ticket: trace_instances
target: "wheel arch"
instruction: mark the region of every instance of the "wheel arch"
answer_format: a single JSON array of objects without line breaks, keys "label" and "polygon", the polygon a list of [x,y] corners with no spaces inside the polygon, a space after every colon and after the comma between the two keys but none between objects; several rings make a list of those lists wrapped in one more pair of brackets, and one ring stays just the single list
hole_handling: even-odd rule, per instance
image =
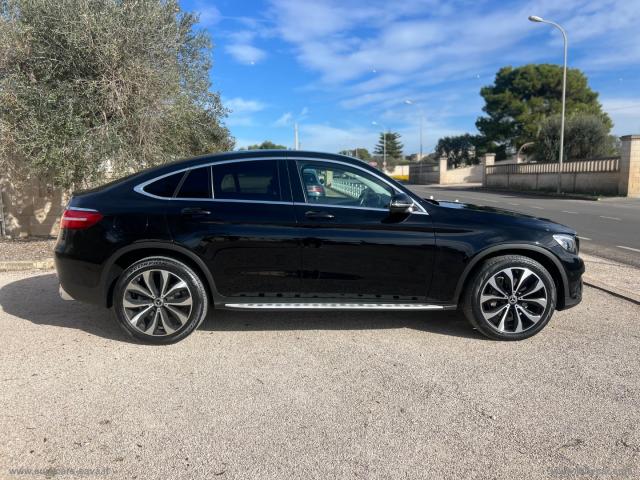
[{"label": "wheel arch", "polygon": [[205,283],[209,301],[213,304],[215,285],[213,277],[203,260],[194,253],[186,248],[172,243],[164,242],[140,242],[117,250],[110,258],[105,265],[102,282],[104,303],[106,307],[111,307],[113,302],[113,292],[117,281],[123,271],[130,265],[141,259],[152,256],[159,256],[168,257],[183,262],[191,268],[202,278]]},{"label": "wheel arch", "polygon": [[568,290],[568,280],[560,261],[549,251],[539,246],[522,244],[503,244],[488,248],[478,253],[468,264],[462,274],[458,282],[455,293],[455,302],[458,303],[461,296],[475,273],[486,260],[496,257],[506,255],[521,255],[532,259],[538,262],[548,270],[553,279],[556,286],[557,294],[556,304],[559,309],[563,308],[565,301],[565,294]]}]

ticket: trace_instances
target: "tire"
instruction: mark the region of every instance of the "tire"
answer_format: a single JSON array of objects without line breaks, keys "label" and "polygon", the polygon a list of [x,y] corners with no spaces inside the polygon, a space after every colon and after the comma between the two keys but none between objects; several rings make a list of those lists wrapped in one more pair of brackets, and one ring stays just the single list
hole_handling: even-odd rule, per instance
[{"label": "tire", "polygon": [[170,344],[180,341],[192,333],[205,319],[208,307],[208,297],[202,280],[189,266],[177,260],[167,257],[148,257],[137,262],[128,267],[119,278],[114,291],[113,308],[117,321],[126,333],[143,342],[153,344]]},{"label": "tire", "polygon": [[556,305],[557,291],[555,283],[549,272],[538,262],[528,257],[517,255],[508,255],[492,258],[483,263],[471,279],[465,291],[462,305],[464,314],[472,326],[490,339],[513,341],[529,338],[541,331],[550,320]]}]

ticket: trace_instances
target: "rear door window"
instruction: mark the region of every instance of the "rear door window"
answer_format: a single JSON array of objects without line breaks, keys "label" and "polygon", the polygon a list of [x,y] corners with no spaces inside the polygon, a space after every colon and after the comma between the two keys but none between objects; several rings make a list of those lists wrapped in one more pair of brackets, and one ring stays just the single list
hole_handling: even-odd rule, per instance
[{"label": "rear door window", "polygon": [[177,198],[209,199],[212,198],[211,183],[211,178],[210,167],[207,166],[190,170],[180,187]]},{"label": "rear door window", "polygon": [[215,199],[226,199],[272,201],[281,201],[280,183],[277,160],[258,160],[254,161],[235,162],[213,165],[212,169],[213,173],[214,195]]}]

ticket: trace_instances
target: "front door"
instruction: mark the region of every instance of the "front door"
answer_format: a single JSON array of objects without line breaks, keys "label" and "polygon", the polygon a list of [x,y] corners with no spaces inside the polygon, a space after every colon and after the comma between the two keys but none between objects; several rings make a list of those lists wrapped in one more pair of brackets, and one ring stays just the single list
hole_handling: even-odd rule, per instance
[{"label": "front door", "polygon": [[366,170],[336,161],[324,160],[292,160],[288,162],[292,185],[298,184],[300,188],[294,188],[296,217],[301,228],[302,256],[302,291],[308,296],[387,301],[424,301],[428,296],[434,259],[435,239],[430,218],[425,212],[398,215],[389,213],[388,204],[396,188],[380,177]]},{"label": "front door", "polygon": [[201,256],[211,271],[217,292],[223,296],[276,297],[299,291],[300,275],[300,255],[294,211],[284,161],[273,159],[259,160],[236,160],[219,162],[212,165],[192,170],[184,180],[172,206],[169,222],[175,241],[191,249]]}]

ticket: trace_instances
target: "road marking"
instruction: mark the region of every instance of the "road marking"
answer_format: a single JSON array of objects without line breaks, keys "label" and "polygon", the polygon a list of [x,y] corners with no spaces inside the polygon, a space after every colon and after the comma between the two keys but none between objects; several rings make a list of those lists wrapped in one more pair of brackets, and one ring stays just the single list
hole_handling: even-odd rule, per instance
[{"label": "road marking", "polygon": [[616,246],[619,248],[628,250],[640,253],[640,249],[632,248],[633,247],[620,246]]},{"label": "road marking", "polygon": [[517,206],[521,205],[518,203],[511,203],[510,201],[509,205]]},{"label": "road marking", "polygon": [[576,214],[578,214],[578,212],[572,211],[570,211],[562,210],[563,213]]},{"label": "road marking", "polygon": [[609,219],[619,221],[621,221],[621,219],[617,217],[604,216],[600,216],[600,218]]},{"label": "road marking", "polygon": [[530,206],[530,208],[544,210],[544,208],[543,207],[535,206],[531,205],[533,206]]},{"label": "road marking", "polygon": [[592,239],[587,237],[579,236],[577,237],[582,240],[591,241]]}]

